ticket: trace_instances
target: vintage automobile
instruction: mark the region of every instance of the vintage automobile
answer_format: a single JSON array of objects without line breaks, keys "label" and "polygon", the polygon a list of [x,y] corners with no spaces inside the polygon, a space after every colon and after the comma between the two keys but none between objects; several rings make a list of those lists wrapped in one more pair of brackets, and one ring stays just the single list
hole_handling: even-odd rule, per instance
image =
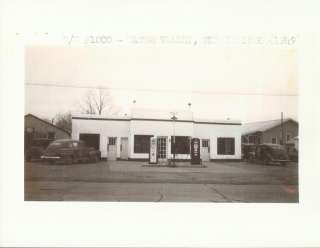
[{"label": "vintage automobile", "polygon": [[64,139],[59,139],[61,140],[56,140],[50,144],[41,157],[41,159],[50,163],[54,163],[58,162],[70,164],[74,163],[83,162],[99,162],[101,155],[100,151],[88,146],[84,142],[80,140]]},{"label": "vintage automobile", "polygon": [[48,146],[53,140],[52,139],[40,138],[39,139],[35,139],[30,142],[29,143],[26,147],[25,150],[25,160],[29,162],[35,160],[40,160],[45,150]]},{"label": "vintage automobile", "polygon": [[268,165],[275,164],[285,165],[290,161],[285,148],[283,146],[276,144],[261,144],[256,146],[255,153],[253,160],[255,162],[266,164]]}]

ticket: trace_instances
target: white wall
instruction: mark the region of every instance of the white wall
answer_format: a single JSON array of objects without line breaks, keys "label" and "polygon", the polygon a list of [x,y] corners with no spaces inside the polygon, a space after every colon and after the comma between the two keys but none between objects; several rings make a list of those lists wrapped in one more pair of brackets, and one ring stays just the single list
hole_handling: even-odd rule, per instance
[{"label": "white wall", "polygon": [[[107,141],[108,137],[117,137],[117,157],[120,157],[120,141],[121,137],[128,137],[129,157],[133,159],[143,158],[147,159],[150,154],[134,154],[134,135],[147,135],[164,136],[168,137],[167,152],[171,155],[170,137],[174,134],[173,122],[167,121],[130,120],[96,120],[72,119],[72,139],[79,139],[79,133],[85,133],[100,134],[100,148],[102,157],[107,157]],[[210,159],[241,159],[241,125],[208,124],[202,124],[190,122],[175,122],[175,136],[185,136],[196,137],[202,139],[210,139]],[[228,137],[235,138],[235,155],[217,155],[217,137]],[[191,156],[182,154],[177,154],[176,159],[187,159]]]},{"label": "white wall", "polygon": [[[210,139],[210,159],[241,159],[241,125],[234,125],[212,124],[200,124],[196,123],[195,126],[195,132],[194,130],[195,137],[197,137],[201,139]],[[226,137],[235,138],[235,154],[233,155],[218,155],[217,152],[217,138],[219,137]]]},{"label": "white wall", "polygon": [[80,133],[100,134],[100,149],[102,157],[107,157],[107,141],[108,137],[117,137],[117,157],[120,157],[120,137],[129,137],[130,125],[129,126],[130,121],[124,120],[94,120],[76,119],[72,119],[72,139],[79,139]]}]

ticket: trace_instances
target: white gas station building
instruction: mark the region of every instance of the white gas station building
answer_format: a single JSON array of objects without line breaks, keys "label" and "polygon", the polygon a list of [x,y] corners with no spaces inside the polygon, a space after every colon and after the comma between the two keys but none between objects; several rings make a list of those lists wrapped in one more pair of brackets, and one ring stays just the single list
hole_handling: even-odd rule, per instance
[{"label": "white gas station building", "polygon": [[[110,160],[122,159],[125,160],[145,160],[149,159],[150,144],[150,137],[157,137],[157,142],[158,158],[165,159],[172,159],[174,152],[177,160],[190,160],[190,142],[191,138],[200,138],[200,156],[202,161],[217,160],[241,160],[241,122],[234,120],[207,120],[194,118],[191,110],[178,111],[174,112],[177,119],[173,121],[173,112],[161,110],[141,109],[132,109],[130,114],[121,117],[117,116],[85,115],[72,115],[72,138],[84,140],[87,144],[101,150],[101,157]],[[175,147],[173,141],[175,138]]]}]

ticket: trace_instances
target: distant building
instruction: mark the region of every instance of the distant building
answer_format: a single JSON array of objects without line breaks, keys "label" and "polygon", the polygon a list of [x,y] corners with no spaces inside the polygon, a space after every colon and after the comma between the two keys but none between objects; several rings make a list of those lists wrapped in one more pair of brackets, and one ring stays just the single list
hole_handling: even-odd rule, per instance
[{"label": "distant building", "polygon": [[[257,144],[267,143],[280,144],[282,138],[281,123],[281,119],[277,119],[279,120],[274,120],[258,122],[246,123],[242,125],[242,143],[246,143]],[[283,120],[283,128],[284,144],[290,141],[291,143],[293,138],[298,136],[298,129],[299,127],[298,122],[290,118]]]},{"label": "distant building", "polygon": [[[133,109],[130,114],[121,117],[111,116],[81,115],[72,115],[72,138],[83,140],[91,146],[95,147],[101,151],[101,156],[110,160],[122,159],[139,160],[146,160],[149,158],[150,142],[150,137],[156,137],[158,146],[158,157],[161,159],[173,159],[173,149],[177,160],[186,160],[190,159],[190,142],[191,138],[200,138],[200,152],[202,161],[217,160],[241,160],[241,122],[233,120],[208,120],[194,118],[192,110],[184,110],[178,111],[177,120],[173,121],[170,111],[144,109]],[[175,147],[173,141],[175,138]]]},{"label": "distant building", "polygon": [[37,139],[51,139],[49,140],[68,138],[70,137],[70,133],[67,131],[54,125],[51,123],[39,118],[36,116],[31,114],[27,114],[24,118],[25,118],[25,142],[28,146],[28,142],[32,142],[32,140]]}]

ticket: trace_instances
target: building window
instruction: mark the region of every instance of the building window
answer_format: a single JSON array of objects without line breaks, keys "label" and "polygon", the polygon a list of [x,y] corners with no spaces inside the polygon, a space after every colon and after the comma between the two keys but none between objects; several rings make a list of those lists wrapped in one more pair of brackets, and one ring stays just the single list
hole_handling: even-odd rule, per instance
[{"label": "building window", "polygon": [[149,153],[150,151],[150,137],[152,137],[152,135],[134,135],[134,153]]},{"label": "building window", "polygon": [[218,138],[218,148],[217,146],[218,151],[218,155],[234,155],[235,153],[235,139],[233,138]]},{"label": "building window", "polygon": [[260,137],[257,135],[249,135],[248,138],[249,143],[254,144],[260,144]]},{"label": "building window", "polygon": [[209,140],[208,139],[204,139],[203,141],[202,139],[202,147],[209,148]]},{"label": "building window", "polygon": [[48,139],[50,139],[54,140],[55,138],[55,132],[48,132]]},{"label": "building window", "polygon": [[171,154],[190,154],[190,138],[187,136],[174,136],[176,137],[171,136]]},{"label": "building window", "polygon": [[272,144],[277,144],[277,139],[278,138],[274,137],[272,139]]},{"label": "building window", "polygon": [[250,135],[249,138],[249,143],[255,144],[255,140],[256,136],[252,135]]},{"label": "building window", "polygon": [[116,145],[116,137],[109,137],[108,140],[108,145]]}]

